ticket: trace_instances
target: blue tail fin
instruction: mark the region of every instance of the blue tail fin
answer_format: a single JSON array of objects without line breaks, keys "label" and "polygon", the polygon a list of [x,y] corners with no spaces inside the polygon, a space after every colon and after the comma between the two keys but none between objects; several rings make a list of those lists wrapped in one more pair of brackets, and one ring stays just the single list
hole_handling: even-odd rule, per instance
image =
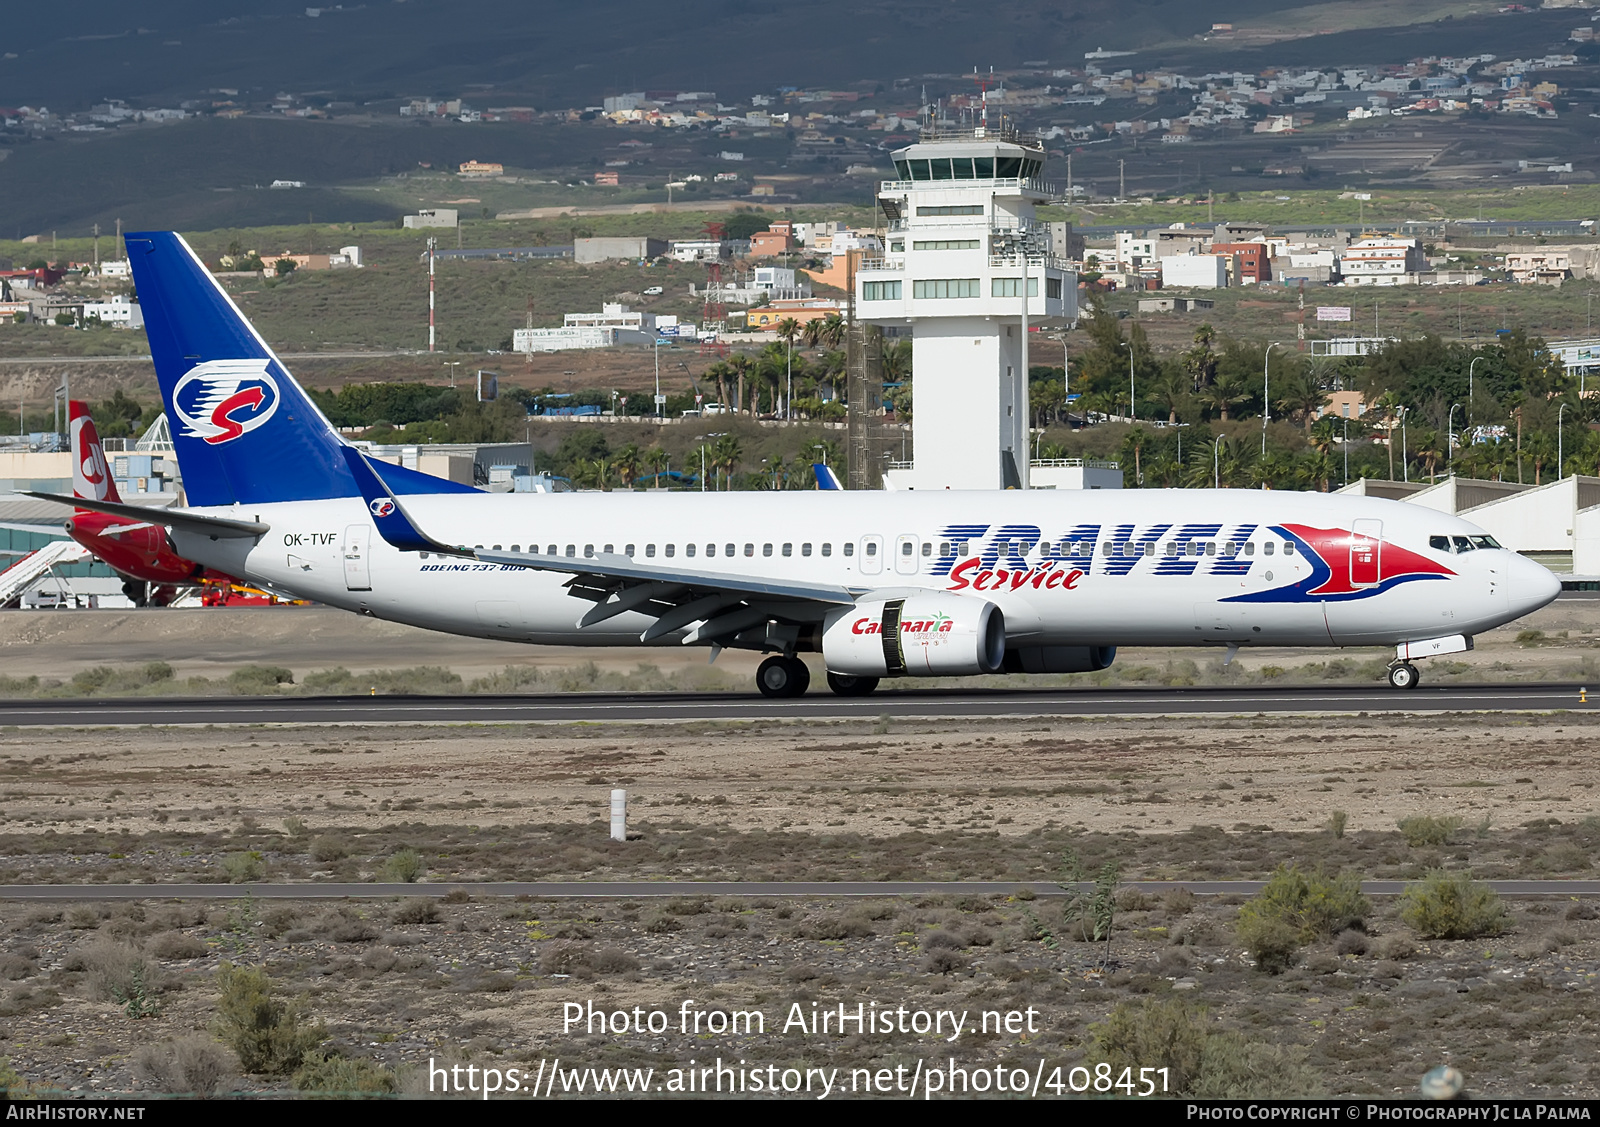
[{"label": "blue tail fin", "polygon": [[814,463],[813,467],[818,489],[826,491],[837,491],[845,489],[843,485],[835,472],[824,463]]},{"label": "blue tail fin", "polygon": [[[168,232],[145,232],[126,235],[127,250],[145,318],[146,329],[189,505],[213,506],[360,496],[360,491],[341,450],[345,444],[179,234]],[[400,493],[471,491],[468,487],[386,464],[381,472],[391,488]]]}]

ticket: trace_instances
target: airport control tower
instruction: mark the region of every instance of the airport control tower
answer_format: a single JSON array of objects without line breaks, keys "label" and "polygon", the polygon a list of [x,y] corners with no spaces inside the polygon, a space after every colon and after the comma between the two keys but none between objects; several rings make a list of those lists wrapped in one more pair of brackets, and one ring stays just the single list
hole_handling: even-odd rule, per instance
[{"label": "airport control tower", "polygon": [[912,336],[914,384],[914,458],[911,465],[895,464],[886,480],[894,488],[974,490],[1029,487],[1028,328],[1076,320],[1076,274],[1052,253],[1048,227],[1034,220],[1034,204],[1049,198],[1039,177],[1045,158],[1044,150],[1008,127],[983,124],[964,128],[937,125],[923,130],[919,141],[893,154],[898,179],[881,182],[879,202],[889,222],[884,258],[864,260],[856,276],[856,318],[886,327],[909,327]]}]

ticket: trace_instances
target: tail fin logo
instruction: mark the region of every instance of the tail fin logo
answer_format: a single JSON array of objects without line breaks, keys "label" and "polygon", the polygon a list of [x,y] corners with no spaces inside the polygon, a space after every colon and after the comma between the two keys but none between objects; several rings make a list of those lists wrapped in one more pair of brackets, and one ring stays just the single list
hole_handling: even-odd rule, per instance
[{"label": "tail fin logo", "polygon": [[394,501],[388,498],[378,498],[369,502],[369,509],[375,517],[382,518],[389,516],[394,512],[396,507]]},{"label": "tail fin logo", "polygon": [[277,382],[267,369],[270,361],[263,359],[231,359],[206,362],[191,369],[178,382],[173,393],[173,405],[183,425],[181,437],[196,438],[213,445],[230,442],[265,424],[274,414],[281,399]]},{"label": "tail fin logo", "polygon": [[85,415],[71,419],[69,424],[71,445],[75,465],[74,494],[85,499],[102,500],[111,499],[109,486],[110,472],[97,433],[91,420]]}]

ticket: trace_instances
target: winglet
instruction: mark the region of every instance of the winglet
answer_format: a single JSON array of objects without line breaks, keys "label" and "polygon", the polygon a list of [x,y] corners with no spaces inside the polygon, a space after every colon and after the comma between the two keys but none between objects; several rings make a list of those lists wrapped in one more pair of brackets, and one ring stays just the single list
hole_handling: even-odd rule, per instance
[{"label": "winglet", "polygon": [[471,551],[442,544],[423,533],[405,511],[387,485],[362,453],[353,446],[343,445],[341,450],[380,535],[390,545],[402,551],[431,551],[443,554],[471,557]]},{"label": "winglet", "polygon": [[842,491],[844,487],[835,472],[824,463],[815,463],[813,467],[818,489],[828,491]]}]

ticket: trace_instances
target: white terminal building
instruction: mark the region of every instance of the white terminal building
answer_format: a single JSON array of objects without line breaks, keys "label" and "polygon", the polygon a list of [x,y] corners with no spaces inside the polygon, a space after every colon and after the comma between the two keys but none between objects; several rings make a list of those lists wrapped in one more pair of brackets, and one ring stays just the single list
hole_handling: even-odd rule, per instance
[{"label": "white terminal building", "polygon": [[1028,330],[1076,320],[1076,276],[1065,260],[1053,254],[1049,226],[1035,220],[1035,205],[1049,197],[1040,177],[1046,153],[1008,128],[979,127],[960,130],[926,130],[919,141],[893,154],[898,179],[881,182],[878,200],[889,221],[884,257],[863,259],[855,280],[857,317],[865,322],[911,330],[915,387],[914,459],[892,466],[885,478],[891,488],[940,489],[1001,489],[1095,484],[1067,478],[1084,476],[1094,467],[1029,465]]}]

